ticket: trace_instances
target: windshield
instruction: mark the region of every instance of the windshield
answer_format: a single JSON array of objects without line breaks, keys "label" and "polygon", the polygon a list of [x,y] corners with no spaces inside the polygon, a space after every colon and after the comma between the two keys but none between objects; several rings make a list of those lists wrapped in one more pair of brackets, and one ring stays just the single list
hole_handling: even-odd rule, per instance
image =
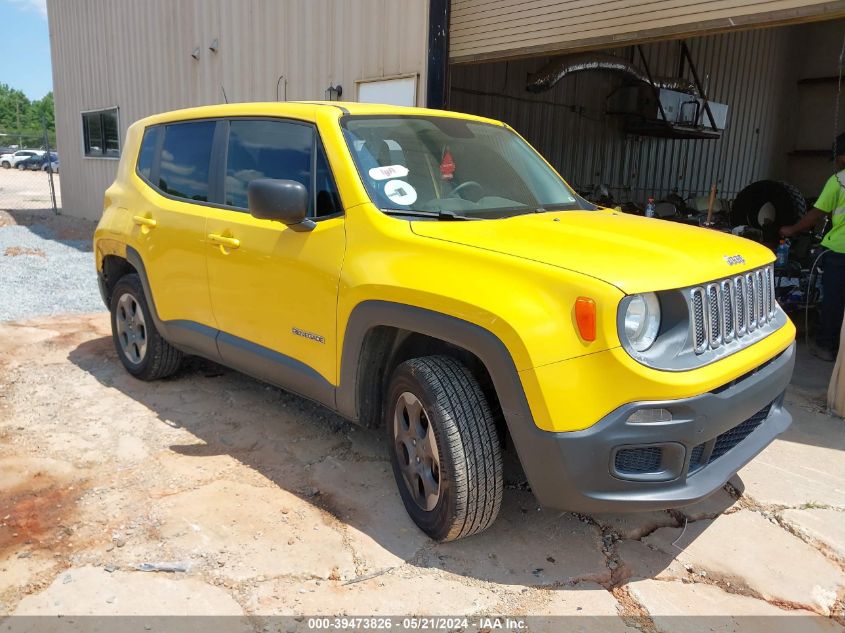
[{"label": "windshield", "polygon": [[423,116],[346,116],[341,123],[350,150],[370,198],[380,209],[439,214],[446,213],[469,217],[496,218],[547,210],[593,209],[594,207],[576,195],[527,143],[505,127],[455,118]]}]

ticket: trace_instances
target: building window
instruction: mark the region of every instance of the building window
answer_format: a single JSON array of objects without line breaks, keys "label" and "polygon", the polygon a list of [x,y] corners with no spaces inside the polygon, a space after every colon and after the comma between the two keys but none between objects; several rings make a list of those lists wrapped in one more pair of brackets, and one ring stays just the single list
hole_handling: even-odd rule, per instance
[{"label": "building window", "polygon": [[118,158],[120,154],[120,147],[118,117],[118,108],[113,108],[105,110],[82,113],[83,136],[84,146],[84,155],[90,157],[99,157]]}]

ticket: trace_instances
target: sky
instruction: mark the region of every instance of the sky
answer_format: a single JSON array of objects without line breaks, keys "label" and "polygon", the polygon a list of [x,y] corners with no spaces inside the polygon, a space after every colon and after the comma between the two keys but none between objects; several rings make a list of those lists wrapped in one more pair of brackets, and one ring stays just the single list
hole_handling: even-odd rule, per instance
[{"label": "sky", "polygon": [[3,53],[0,57],[0,82],[21,90],[31,99],[39,99],[52,90],[52,81],[49,37],[47,19],[46,0],[0,0],[0,19]]}]

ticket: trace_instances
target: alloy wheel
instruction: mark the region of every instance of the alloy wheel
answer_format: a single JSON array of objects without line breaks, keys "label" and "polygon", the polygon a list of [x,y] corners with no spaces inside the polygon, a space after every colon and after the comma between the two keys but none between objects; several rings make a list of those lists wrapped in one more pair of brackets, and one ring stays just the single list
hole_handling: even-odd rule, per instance
[{"label": "alloy wheel", "polygon": [[434,509],[440,497],[440,471],[439,454],[435,434],[421,401],[411,392],[403,392],[399,397],[394,410],[394,422],[393,427],[394,447],[405,484],[416,504],[426,512]]},{"label": "alloy wheel", "polygon": [[115,316],[116,322],[116,329],[120,346],[126,358],[133,364],[140,364],[144,360],[147,349],[147,330],[143,312],[136,298],[131,293],[124,293],[119,299]]}]

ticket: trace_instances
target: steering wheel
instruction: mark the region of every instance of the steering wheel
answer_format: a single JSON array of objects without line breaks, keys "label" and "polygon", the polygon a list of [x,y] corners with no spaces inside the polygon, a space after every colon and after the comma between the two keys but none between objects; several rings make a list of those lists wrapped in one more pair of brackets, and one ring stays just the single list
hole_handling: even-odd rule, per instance
[{"label": "steering wheel", "polygon": [[[463,198],[468,199],[473,202],[477,202],[484,194],[484,189],[482,185],[476,181],[467,181],[455,187],[452,191],[451,195],[459,196]],[[464,196],[460,195],[460,191],[473,187],[478,190],[479,195],[473,198],[467,198]]]}]

